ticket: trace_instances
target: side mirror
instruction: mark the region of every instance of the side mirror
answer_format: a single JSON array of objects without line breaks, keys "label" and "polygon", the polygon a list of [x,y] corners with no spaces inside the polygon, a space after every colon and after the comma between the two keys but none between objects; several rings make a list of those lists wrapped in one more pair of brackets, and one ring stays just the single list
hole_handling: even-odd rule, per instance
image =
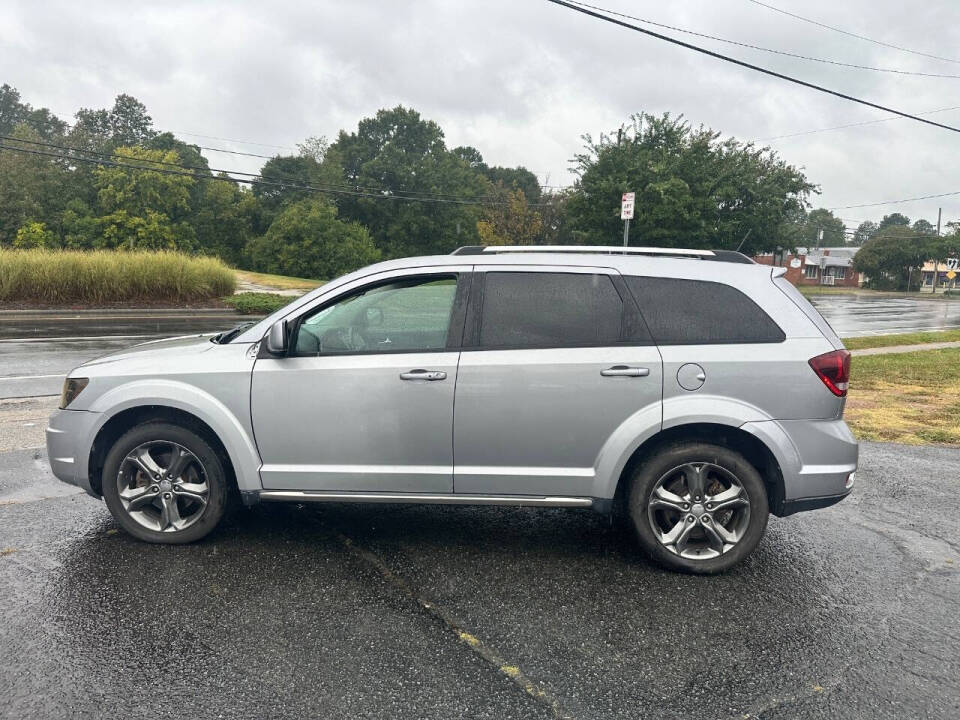
[{"label": "side mirror", "polygon": [[288,348],[287,326],[285,321],[282,320],[275,323],[270,329],[267,336],[266,343],[267,351],[274,355],[286,355]]}]

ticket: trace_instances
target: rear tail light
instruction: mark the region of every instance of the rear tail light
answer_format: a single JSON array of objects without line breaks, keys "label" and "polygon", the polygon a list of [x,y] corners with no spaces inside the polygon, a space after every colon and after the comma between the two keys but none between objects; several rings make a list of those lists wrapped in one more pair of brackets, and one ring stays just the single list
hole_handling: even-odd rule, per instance
[{"label": "rear tail light", "polygon": [[812,358],[807,362],[827,387],[835,396],[843,397],[847,394],[849,379],[851,353],[846,350],[836,350]]}]

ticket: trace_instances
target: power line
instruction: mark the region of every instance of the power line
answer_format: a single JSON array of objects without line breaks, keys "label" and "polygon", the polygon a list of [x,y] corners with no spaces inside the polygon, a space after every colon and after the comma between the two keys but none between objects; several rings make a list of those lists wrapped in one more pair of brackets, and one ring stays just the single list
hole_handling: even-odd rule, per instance
[{"label": "power line", "polygon": [[916,197],[885,201],[858,204],[828,208],[827,209],[831,210],[852,209],[857,208],[872,207],[903,203],[953,196],[960,195],[960,191],[954,191],[952,192],[942,193]]},{"label": "power line", "polygon": [[[172,166],[179,169],[251,177],[286,182],[286,178],[278,176],[199,166],[161,160],[149,160],[138,158],[121,158],[129,163],[147,163],[148,166],[136,166],[142,169],[151,169],[149,166],[156,165]],[[335,185],[317,186],[324,190],[334,191],[343,190],[365,190],[372,193],[401,195],[411,200],[420,199],[428,200],[436,198],[446,198],[463,199],[451,193],[430,193],[417,191],[395,190],[375,187],[343,184]],[[59,144],[17,138],[13,136],[0,134],[0,139],[14,142],[75,152],[90,156],[115,160],[117,155]],[[494,196],[485,195],[478,196],[477,200],[489,200],[491,204],[503,204]],[[532,203],[527,206],[540,206]]]},{"label": "power line", "polygon": [[832,26],[804,17],[756,0],[748,0],[752,3],[804,22],[848,36],[885,47],[920,56],[952,63],[960,63],[960,60],[953,59],[922,52],[877,40]]},{"label": "power line", "polygon": [[[504,204],[500,202],[483,201],[479,200],[412,197],[393,194],[362,192],[325,187],[293,182],[277,182],[247,173],[236,172],[235,174],[252,176],[248,178],[226,178],[210,175],[201,175],[187,171],[153,167],[149,167],[99,158],[87,157],[16,147],[0,143],[0,150],[4,150],[99,165],[104,165],[177,176],[183,176],[202,181],[236,182],[253,185],[262,185],[281,188],[385,200],[405,200],[415,202],[427,202],[478,206]],[[152,161],[139,161],[131,158],[132,162],[151,163]],[[531,208],[542,204],[530,204]],[[220,170],[228,174],[233,171]]]},{"label": "power line", "polygon": [[548,0],[546,1],[586,15],[692,50],[721,60],[834,96],[933,126],[960,133],[960,128],[939,123],[914,115],[875,103],[790,76],[691,44],[617,19],[571,3],[564,0]]},{"label": "power line", "polygon": [[[872,120],[824,128],[815,129],[762,138],[760,138],[755,142],[764,142],[802,136],[836,130],[889,122],[904,119],[899,117],[891,117]],[[923,112],[917,113],[919,115],[929,115],[956,110],[960,110],[960,105]]]},{"label": "power line", "polygon": [[575,5],[600,11],[608,14],[633,20],[649,25],[728,44],[773,54],[836,66],[879,72],[922,77],[960,79],[960,75],[954,74],[929,73],[863,65],[815,57],[764,47],[711,35],[653,21],[631,15],[609,10],[576,0],[569,0]]}]

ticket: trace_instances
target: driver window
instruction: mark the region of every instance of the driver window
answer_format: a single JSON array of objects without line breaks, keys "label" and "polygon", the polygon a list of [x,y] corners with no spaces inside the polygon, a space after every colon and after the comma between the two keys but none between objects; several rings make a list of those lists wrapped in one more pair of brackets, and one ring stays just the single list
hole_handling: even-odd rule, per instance
[{"label": "driver window", "polygon": [[297,355],[323,355],[409,351],[436,351],[445,349],[456,289],[456,276],[432,276],[399,280],[366,288],[320,309],[300,324],[294,346]]}]

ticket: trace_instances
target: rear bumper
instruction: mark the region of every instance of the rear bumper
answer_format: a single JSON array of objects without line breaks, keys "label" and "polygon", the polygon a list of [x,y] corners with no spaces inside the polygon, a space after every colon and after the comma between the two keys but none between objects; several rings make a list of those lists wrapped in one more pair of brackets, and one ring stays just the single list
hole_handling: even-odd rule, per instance
[{"label": "rear bumper", "polygon": [[91,489],[88,473],[89,446],[87,440],[100,414],[85,411],[57,410],[50,418],[46,432],[46,443],[49,461],[53,474],[63,482],[80,487],[93,496],[98,497]]},{"label": "rear bumper", "polygon": [[787,421],[765,421],[748,423],[741,427],[762,441],[773,452],[781,471],[783,484],[782,496],[772,510],[777,516],[828,506],[840,501],[852,491],[858,460],[858,444],[845,422],[841,420],[791,420]]}]

